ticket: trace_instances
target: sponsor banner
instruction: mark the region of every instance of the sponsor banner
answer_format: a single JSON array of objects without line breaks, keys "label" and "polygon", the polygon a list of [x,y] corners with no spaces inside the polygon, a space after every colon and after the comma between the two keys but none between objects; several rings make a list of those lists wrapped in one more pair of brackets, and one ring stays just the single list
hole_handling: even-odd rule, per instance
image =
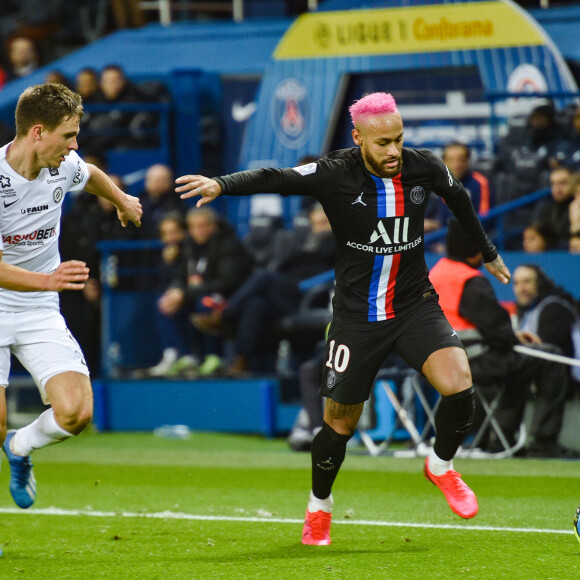
[{"label": "sponsor banner", "polygon": [[500,1],[431,5],[417,7],[310,13],[300,16],[279,43],[274,54],[276,60],[306,58],[437,52],[455,50],[484,49],[544,45],[546,40],[538,26],[517,7]]}]

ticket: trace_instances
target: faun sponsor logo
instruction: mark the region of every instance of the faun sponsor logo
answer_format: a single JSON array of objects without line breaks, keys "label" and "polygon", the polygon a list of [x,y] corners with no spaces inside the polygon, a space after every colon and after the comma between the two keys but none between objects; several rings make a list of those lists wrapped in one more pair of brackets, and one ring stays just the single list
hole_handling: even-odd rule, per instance
[{"label": "faun sponsor logo", "polygon": [[41,243],[45,240],[54,237],[56,234],[56,228],[39,229],[27,234],[21,234],[7,235],[2,237],[3,243],[7,245],[21,245],[28,244],[28,245]]},{"label": "faun sponsor logo", "polygon": [[40,205],[42,206],[37,206],[31,207],[24,209],[21,210],[22,215],[27,214],[39,213],[41,212],[49,209],[48,205]]}]

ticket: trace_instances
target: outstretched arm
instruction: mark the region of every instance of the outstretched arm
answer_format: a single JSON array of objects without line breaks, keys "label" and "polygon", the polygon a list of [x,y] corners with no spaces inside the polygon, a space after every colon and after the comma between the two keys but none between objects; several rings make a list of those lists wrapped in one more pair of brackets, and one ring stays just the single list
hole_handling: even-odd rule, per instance
[{"label": "outstretched arm", "polygon": [[[0,287],[10,290],[27,292],[34,291],[54,291],[59,292],[63,290],[82,290],[84,287],[84,281],[88,279],[89,273],[89,269],[84,262],[73,260],[61,263],[55,271],[51,273],[44,273],[34,272],[0,261]],[[2,255],[0,251],[0,260]]]},{"label": "outstretched arm", "polygon": [[112,180],[101,170],[93,164],[87,164],[90,176],[85,187],[88,192],[108,200],[115,205],[119,219],[125,228],[129,221],[133,222],[137,227],[141,227],[142,207],[139,198],[126,194],[114,184]]},{"label": "outstretched arm", "polygon": [[222,192],[221,185],[215,180],[199,175],[185,175],[176,179],[176,183],[180,185],[174,191],[181,193],[180,198],[185,199],[197,196],[201,196],[196,205],[198,208],[216,199]]}]

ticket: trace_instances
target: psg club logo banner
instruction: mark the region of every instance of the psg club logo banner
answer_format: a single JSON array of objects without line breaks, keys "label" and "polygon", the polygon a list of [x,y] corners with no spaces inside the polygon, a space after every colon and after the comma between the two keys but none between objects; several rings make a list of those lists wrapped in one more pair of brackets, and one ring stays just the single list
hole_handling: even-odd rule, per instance
[{"label": "psg club logo banner", "polygon": [[304,84],[296,78],[288,78],[283,80],[278,84],[273,92],[272,107],[272,122],[277,137],[281,144],[290,149],[299,149],[306,141],[308,136],[309,118],[309,111],[307,90]]}]

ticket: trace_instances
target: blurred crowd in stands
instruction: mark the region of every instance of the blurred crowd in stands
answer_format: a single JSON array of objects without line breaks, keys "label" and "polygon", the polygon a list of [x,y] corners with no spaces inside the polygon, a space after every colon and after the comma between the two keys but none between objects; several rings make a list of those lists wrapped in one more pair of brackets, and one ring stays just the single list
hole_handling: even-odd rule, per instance
[{"label": "blurred crowd in stands", "polygon": [[[160,359],[152,366],[135,372],[142,377],[248,376],[252,374],[289,372],[300,378],[302,395],[314,412],[295,448],[305,448],[322,420],[316,394],[325,326],[330,319],[331,277],[313,285],[308,282],[333,270],[335,242],[323,209],[306,198],[287,229],[281,204],[267,196],[252,205],[248,233],[242,237],[224,215],[211,208],[197,209],[175,195],[173,167],[157,162],[146,169],[141,197],[144,213],[142,229],[122,228],[111,203],[84,192],[68,200],[61,224],[61,258],[86,260],[92,272],[83,292],[61,294],[62,313],[82,346],[92,373],[101,373],[101,308],[102,286],[98,242],[116,240],[158,240],[158,250],[123,252],[114,258],[119,269],[126,265],[147,272],[128,281],[121,278],[111,284],[117,291],[156,288],[155,330],[161,345]],[[545,197],[509,212],[505,220],[509,235],[505,247],[533,254],[554,250],[580,253],[580,105],[558,110],[551,101],[540,101],[527,113],[511,120],[503,137],[497,142],[492,163],[480,166],[468,144],[449,142],[441,151],[445,163],[470,193],[475,209],[483,219],[495,208],[546,188]],[[47,73],[45,81],[63,83],[80,93],[86,106],[79,138],[80,154],[107,172],[107,154],[114,149],[158,147],[158,113],[126,105],[171,103],[171,92],[160,82],[137,83],[127,77],[121,65],[111,63],[98,70],[83,67],[74,78],[66,78],[57,68]],[[6,39],[4,59],[0,60],[0,87],[14,79],[23,78],[62,55],[68,28],[62,25],[63,15],[93,10],[97,3],[91,0],[72,3],[61,0],[2,0],[0,7],[0,37]],[[139,26],[148,21],[131,0],[110,2],[111,28]],[[443,200],[432,194],[426,212],[425,233],[443,232],[451,215]],[[578,304],[549,283],[536,284],[534,297],[527,301],[518,294],[518,325],[526,310],[552,292],[570,302],[574,319]],[[75,48],[90,40],[86,29],[83,36],[80,16],[67,37]],[[305,10],[305,2],[287,2],[288,15]],[[427,249],[443,254],[445,246],[443,237]],[[0,126],[3,144],[12,138],[11,128]],[[529,264],[527,273],[545,281],[542,273]],[[560,351],[573,355],[568,336]],[[113,177],[122,189],[128,187],[120,174]],[[298,165],[317,160],[316,155],[302,158]],[[494,222],[485,224],[493,236]]]}]

